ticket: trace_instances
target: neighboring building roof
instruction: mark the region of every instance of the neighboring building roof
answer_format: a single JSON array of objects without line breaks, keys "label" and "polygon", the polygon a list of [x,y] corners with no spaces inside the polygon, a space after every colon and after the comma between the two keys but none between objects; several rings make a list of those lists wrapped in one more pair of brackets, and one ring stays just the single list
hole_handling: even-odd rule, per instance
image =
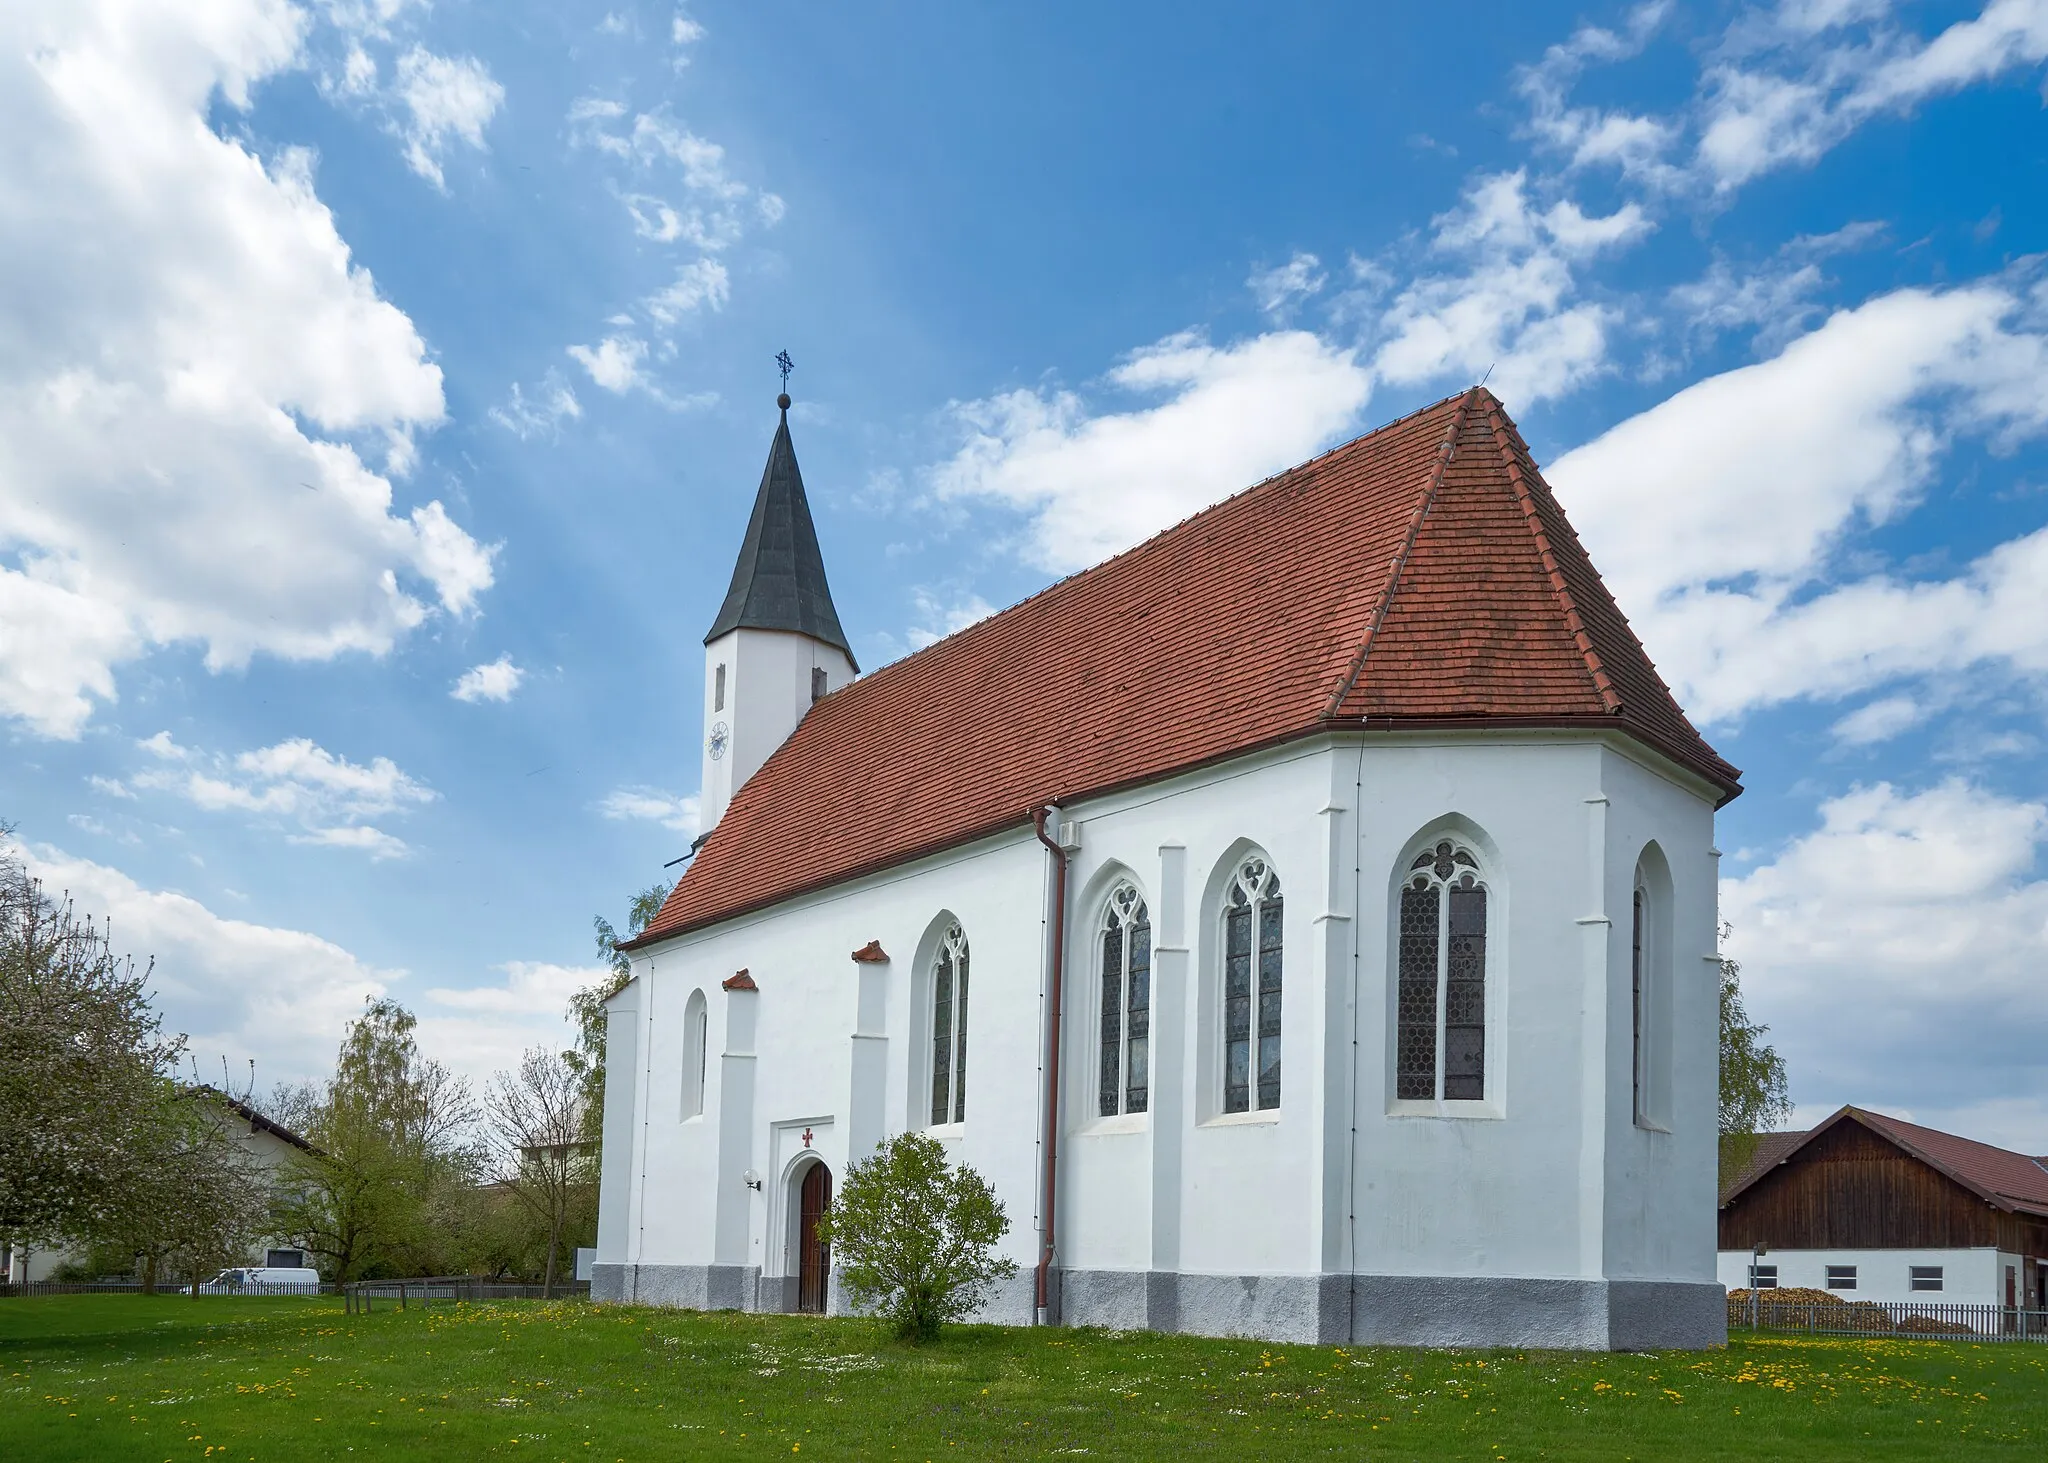
[{"label": "neighboring building roof", "polygon": [[854,659],[832,601],[822,555],[789,432],[786,395],[778,399],[782,411],[727,596],[706,638],[707,643],[739,627],[800,633],[836,647]]},{"label": "neighboring building roof", "polygon": [[1798,1140],[1782,1146],[1776,1157],[1766,1164],[1761,1146],[1757,1161],[1721,1201],[1724,1208],[1819,1135],[1845,1122],[1858,1123],[2002,1210],[2048,1216],[2048,1168],[2033,1157],[1847,1105],[1807,1133],[1766,1136]]},{"label": "neighboring building roof", "polygon": [[250,1123],[252,1131],[268,1132],[285,1142],[304,1151],[317,1154],[319,1150],[304,1137],[274,1121],[244,1101],[208,1084],[192,1084],[186,1088],[187,1095],[210,1097]]},{"label": "neighboring building roof", "polygon": [[1785,1131],[1760,1134],[1747,1166],[1724,1189],[1722,1199],[1723,1204],[1740,1189],[1746,1187],[1756,1177],[1774,1167],[1789,1153],[1805,1142],[1809,1134],[1805,1131]]},{"label": "neighboring building roof", "polygon": [[1099,794],[1321,731],[1602,727],[1627,733],[1704,779],[1724,801],[1740,793],[1739,775],[1687,722],[1606,590],[1496,397],[1476,387],[1269,479],[1088,570],[822,698],[736,797],[653,922],[631,945],[645,944],[1029,821],[1033,807]]}]

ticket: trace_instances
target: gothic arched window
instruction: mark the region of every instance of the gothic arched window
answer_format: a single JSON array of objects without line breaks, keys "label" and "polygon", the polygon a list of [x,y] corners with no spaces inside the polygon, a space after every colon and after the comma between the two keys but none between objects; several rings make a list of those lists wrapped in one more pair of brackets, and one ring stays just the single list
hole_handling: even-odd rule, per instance
[{"label": "gothic arched window", "polygon": [[1400,891],[1397,990],[1396,1094],[1399,1099],[1479,1100],[1484,1098],[1488,891],[1475,855],[1461,844],[1445,839],[1415,858]]},{"label": "gothic arched window", "polygon": [[1230,1113],[1278,1108],[1281,1094],[1282,938],[1283,903],[1278,877],[1261,856],[1246,857],[1235,873],[1223,906],[1223,1111]]},{"label": "gothic arched window", "polygon": [[708,1006],[703,990],[696,990],[689,996],[684,1013],[684,1046],[681,1117],[686,1120],[700,1115],[704,1112],[708,1058]]},{"label": "gothic arched window", "polygon": [[1112,890],[1103,907],[1099,930],[1101,1011],[1100,1032],[1099,1115],[1147,1112],[1149,1099],[1149,1008],[1151,953],[1151,928],[1145,900],[1134,886],[1124,882]]},{"label": "gothic arched window", "polygon": [[1638,881],[1633,891],[1631,959],[1632,987],[1632,1063],[1633,1109],[1635,1121],[1640,1125],[1648,1116],[1649,1081],[1647,1036],[1649,1027],[1648,1008],[1649,993],[1645,965],[1648,892],[1641,882],[1641,873],[1638,869]]},{"label": "gothic arched window", "polygon": [[933,1125],[964,1121],[969,969],[968,941],[958,925],[949,927],[939,942],[932,973],[932,1078],[931,1121]]}]

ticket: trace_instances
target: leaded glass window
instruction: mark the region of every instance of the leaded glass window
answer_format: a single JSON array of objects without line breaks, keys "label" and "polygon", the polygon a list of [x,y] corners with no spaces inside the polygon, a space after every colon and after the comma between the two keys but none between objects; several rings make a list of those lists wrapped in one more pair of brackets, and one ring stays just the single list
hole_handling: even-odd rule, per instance
[{"label": "leaded glass window", "polygon": [[1484,1098],[1488,891],[1473,853],[1446,839],[1414,859],[1399,895],[1396,988],[1396,1097],[1405,1100],[1476,1100]]},{"label": "leaded glass window", "polygon": [[1149,1007],[1151,960],[1151,930],[1147,906],[1135,886],[1118,884],[1105,903],[1099,930],[1101,1008],[1100,1017],[1099,1115],[1147,1112],[1149,1103]]},{"label": "leaded glass window", "polygon": [[1281,1095],[1282,937],[1283,905],[1279,879],[1262,857],[1248,857],[1235,872],[1224,906],[1223,1035],[1224,1112],[1258,1110],[1278,1108]]},{"label": "leaded glass window", "polygon": [[1633,1075],[1633,1108],[1636,1121],[1640,1123],[1646,1118],[1646,992],[1644,956],[1647,891],[1639,885],[1633,892],[1631,969],[1632,973]]},{"label": "leaded glass window", "polygon": [[967,1012],[969,977],[969,956],[967,939],[959,926],[952,926],[941,939],[932,974],[932,1072],[931,1123],[964,1122],[965,1108],[965,1072],[967,1061]]}]

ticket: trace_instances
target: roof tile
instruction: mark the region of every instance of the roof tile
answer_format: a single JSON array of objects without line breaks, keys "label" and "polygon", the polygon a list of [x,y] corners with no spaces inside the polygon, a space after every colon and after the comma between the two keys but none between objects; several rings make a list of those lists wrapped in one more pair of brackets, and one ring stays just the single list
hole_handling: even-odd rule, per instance
[{"label": "roof tile", "polygon": [[1612,725],[1654,746],[1732,797],[1740,775],[1709,748],[1680,711],[1607,592],[1497,399],[1475,387],[1237,494],[1122,554],[823,698],[735,799],[639,943],[650,942],[1028,821],[1032,808],[1126,786],[1321,730],[1448,724]]}]

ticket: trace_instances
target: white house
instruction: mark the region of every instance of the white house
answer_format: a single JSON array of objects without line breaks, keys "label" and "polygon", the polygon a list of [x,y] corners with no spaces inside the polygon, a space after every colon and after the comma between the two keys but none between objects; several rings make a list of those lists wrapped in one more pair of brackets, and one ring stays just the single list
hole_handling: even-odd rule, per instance
[{"label": "white house", "polygon": [[990,1180],[1013,1221],[1006,1248],[1022,1268],[989,1317],[1324,1341],[1637,1347],[1715,1344],[1726,1334],[1715,1260],[1717,1020],[1715,809],[1740,791],[1737,775],[1692,729],[1618,612],[1497,399],[1474,388],[1257,485],[1097,567],[862,678],[835,613],[783,411],[730,592],[705,643],[702,850],[630,954],[634,978],[611,1003],[600,1230],[592,1293],[602,1300],[772,1310],[837,1308],[829,1264],[808,1223],[844,1170],[895,1131],[926,1129]]}]

